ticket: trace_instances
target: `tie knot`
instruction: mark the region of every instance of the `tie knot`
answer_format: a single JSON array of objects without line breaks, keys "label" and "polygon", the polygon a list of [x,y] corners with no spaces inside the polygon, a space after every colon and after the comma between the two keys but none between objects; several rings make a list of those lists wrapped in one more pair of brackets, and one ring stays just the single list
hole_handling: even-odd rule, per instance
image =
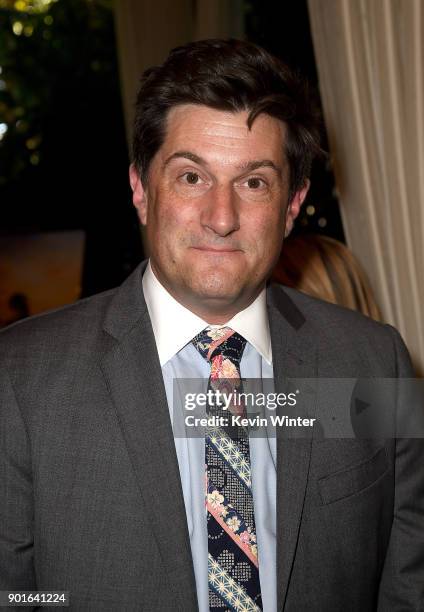
[{"label": "tie knot", "polygon": [[221,328],[207,328],[194,337],[192,341],[195,347],[206,360],[210,361],[216,356],[221,355],[225,359],[230,359],[238,369],[239,365],[246,343],[246,339],[229,327],[223,327]]}]

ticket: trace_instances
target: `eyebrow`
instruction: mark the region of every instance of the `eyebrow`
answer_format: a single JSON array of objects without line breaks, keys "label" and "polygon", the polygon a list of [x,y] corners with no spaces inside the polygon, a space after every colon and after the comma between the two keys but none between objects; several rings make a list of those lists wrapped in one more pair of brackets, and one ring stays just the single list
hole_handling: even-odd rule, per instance
[{"label": "eyebrow", "polygon": [[282,175],[282,171],[280,167],[275,164],[272,160],[266,159],[261,160],[253,160],[242,164],[238,166],[239,169],[247,172],[251,172],[259,168],[266,167],[272,168],[280,177]]},{"label": "eyebrow", "polygon": [[163,165],[164,169],[172,160],[180,158],[184,158],[189,160],[200,165],[206,166],[208,162],[201,157],[189,151],[177,151],[167,158]]},{"label": "eyebrow", "polygon": [[[253,160],[245,162],[237,166],[238,169],[244,172],[251,172],[259,168],[268,167],[272,169],[281,177],[282,175],[282,169],[271,160],[267,159],[263,159],[261,160]],[[208,166],[208,164],[206,160],[194,153],[189,151],[177,151],[168,157],[163,164],[164,169],[173,159],[183,158],[187,159],[199,165]]]}]

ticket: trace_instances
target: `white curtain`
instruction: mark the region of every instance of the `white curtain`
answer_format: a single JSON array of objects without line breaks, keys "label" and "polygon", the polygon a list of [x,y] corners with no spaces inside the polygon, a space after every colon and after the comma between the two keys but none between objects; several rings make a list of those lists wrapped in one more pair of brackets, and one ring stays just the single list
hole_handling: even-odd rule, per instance
[{"label": "white curtain", "polygon": [[325,118],[341,207],[341,211],[348,244],[366,269],[386,321],[396,326],[404,337],[419,373],[424,371],[424,47],[424,0],[309,0],[309,11]]},{"label": "white curtain", "polygon": [[128,143],[131,139],[134,105],[141,75],[146,68],[162,62],[165,58],[169,50],[190,40],[193,34],[193,0],[116,0],[114,4],[116,37],[121,83],[121,88]]},{"label": "white curtain", "polygon": [[141,74],[147,68],[162,62],[172,48],[194,40],[217,37],[222,38],[232,37],[241,38],[243,34],[243,23],[242,0],[115,0],[114,7],[117,44],[124,112],[128,141],[131,142],[131,129],[133,117],[133,108]]}]

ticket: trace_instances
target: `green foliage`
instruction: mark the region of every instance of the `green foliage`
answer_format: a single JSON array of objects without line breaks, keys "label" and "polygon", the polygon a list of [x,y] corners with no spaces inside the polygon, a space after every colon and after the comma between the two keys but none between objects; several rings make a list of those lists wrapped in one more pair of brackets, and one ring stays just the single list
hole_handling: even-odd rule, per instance
[{"label": "green foliage", "polygon": [[[111,80],[116,81],[115,49],[111,42],[114,38],[112,0],[0,0],[0,185],[23,179],[36,173],[44,158],[45,133],[53,115],[57,115],[61,110],[55,107],[58,99],[72,99],[76,111],[83,112],[86,106],[86,96],[90,89]],[[76,83],[81,87],[81,91],[75,91]]]}]

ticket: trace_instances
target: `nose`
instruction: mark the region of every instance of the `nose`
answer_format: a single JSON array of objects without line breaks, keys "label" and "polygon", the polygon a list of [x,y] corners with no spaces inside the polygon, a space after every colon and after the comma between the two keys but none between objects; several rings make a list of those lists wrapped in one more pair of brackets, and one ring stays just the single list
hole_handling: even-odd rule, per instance
[{"label": "nose", "polygon": [[201,216],[201,222],[202,226],[211,230],[219,236],[224,237],[239,229],[239,214],[237,206],[237,196],[230,186],[217,186],[208,192],[207,200],[204,204]]}]

